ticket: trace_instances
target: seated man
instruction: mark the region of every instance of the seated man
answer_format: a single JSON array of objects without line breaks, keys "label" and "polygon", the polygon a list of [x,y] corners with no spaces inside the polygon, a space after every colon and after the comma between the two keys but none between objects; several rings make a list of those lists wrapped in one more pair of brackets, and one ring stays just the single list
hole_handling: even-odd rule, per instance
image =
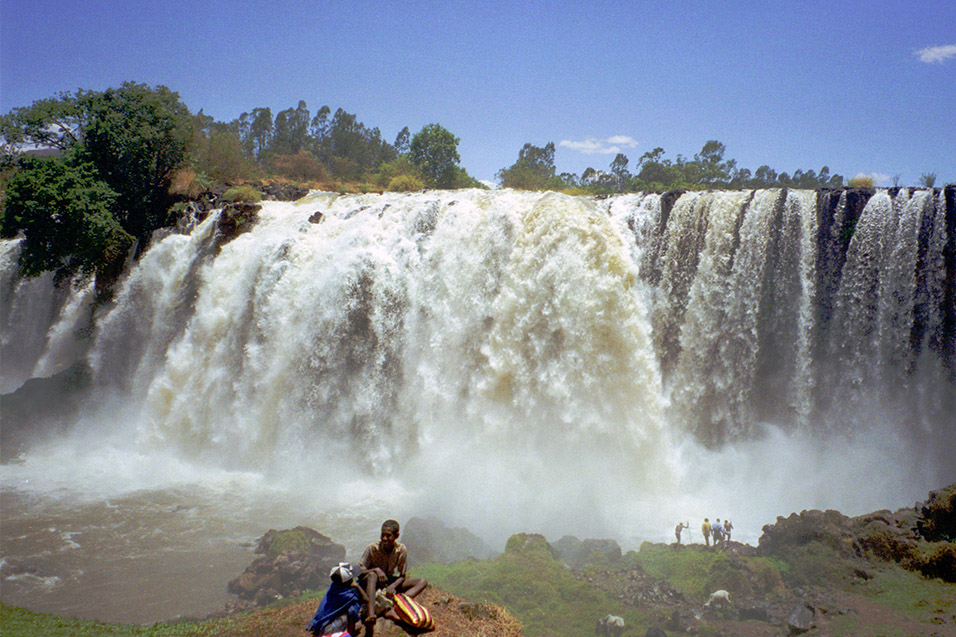
[{"label": "seated man", "polygon": [[[368,610],[365,620],[369,637],[371,637],[376,617],[375,606],[376,594],[379,589],[384,589],[384,596],[390,600],[397,591],[413,598],[423,591],[427,585],[426,580],[421,578],[411,579],[406,578],[407,560],[407,551],[405,546],[397,541],[400,533],[399,522],[389,519],[382,524],[380,540],[369,544],[362,556],[360,563],[361,571],[360,578],[367,596]],[[383,615],[394,620],[398,616],[388,609]]]}]

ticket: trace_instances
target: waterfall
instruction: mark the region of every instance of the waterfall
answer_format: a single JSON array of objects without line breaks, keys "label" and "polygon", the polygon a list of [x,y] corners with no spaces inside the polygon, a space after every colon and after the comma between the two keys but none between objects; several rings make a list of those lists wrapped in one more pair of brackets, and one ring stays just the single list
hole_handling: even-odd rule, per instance
[{"label": "waterfall", "polygon": [[[453,517],[485,505],[546,523],[567,514],[568,494],[543,492],[540,484],[574,488],[575,511],[606,523],[620,501],[695,487],[689,462],[707,449],[737,454],[776,433],[820,441],[859,436],[886,426],[932,455],[923,473],[933,482],[953,477],[954,331],[951,215],[943,191],[901,189],[876,193],[778,190],[621,195],[604,199],[505,190],[345,196],[316,192],[295,203],[265,202],[253,229],[224,243],[214,213],[193,227],[160,235],[115,286],[112,301],[95,305],[90,280],[55,285],[50,275],[25,281],[16,275],[19,239],[0,243],[3,391],[9,396],[29,378],[50,376],[80,361],[93,373],[74,419],[87,431],[122,431],[130,454],[162,453],[189,463],[232,471],[254,471],[294,482],[308,466],[343,483],[366,477],[424,488]],[[481,493],[490,474],[509,485]]]}]

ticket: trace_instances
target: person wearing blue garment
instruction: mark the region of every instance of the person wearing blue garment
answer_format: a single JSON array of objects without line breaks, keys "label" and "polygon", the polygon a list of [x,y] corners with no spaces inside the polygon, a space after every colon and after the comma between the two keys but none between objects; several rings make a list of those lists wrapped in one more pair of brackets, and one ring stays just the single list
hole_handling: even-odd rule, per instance
[{"label": "person wearing blue garment", "polygon": [[361,599],[359,591],[353,584],[352,572],[347,563],[341,563],[330,571],[331,585],[322,599],[314,616],[307,628],[313,635],[326,635],[347,630],[350,635],[354,636],[358,634],[359,617],[361,608]]}]

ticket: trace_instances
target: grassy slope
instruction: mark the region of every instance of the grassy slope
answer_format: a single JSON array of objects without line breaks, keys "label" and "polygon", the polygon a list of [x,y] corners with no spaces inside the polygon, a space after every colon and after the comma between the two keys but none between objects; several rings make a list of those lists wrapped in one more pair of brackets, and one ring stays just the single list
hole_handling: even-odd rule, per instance
[{"label": "grassy slope", "polygon": [[[622,568],[639,568],[678,587],[699,606],[708,591],[721,587],[749,586],[754,599],[775,596],[794,586],[826,586],[828,598],[851,612],[824,618],[826,635],[882,634],[891,635],[942,634],[956,625],[956,585],[922,577],[893,565],[871,567],[872,579],[840,578],[838,559],[823,548],[809,548],[785,560],[761,557],[739,558],[735,565],[725,554],[693,545],[676,551],[669,546],[644,544],[640,551],[627,554]],[[520,620],[528,636],[592,634],[594,618],[609,612],[625,617],[631,634],[644,634],[657,611],[636,608],[585,582],[555,558],[541,536],[522,536],[523,540],[495,559],[463,562],[452,565],[428,564],[414,570],[413,575],[427,577],[432,585],[428,604],[438,606],[442,590],[468,600],[504,606]],[[301,635],[320,597],[319,593],[250,613],[225,619],[149,626],[123,626],[61,618],[10,607],[0,607],[0,631],[4,636],[37,635],[239,635],[260,636]],[[700,634],[742,630],[746,626],[707,620]],[[441,630],[434,637],[448,632],[441,629],[443,620],[449,629],[457,619],[448,605],[434,610]],[[741,563],[755,578],[740,582]],[[754,631],[766,631],[768,624],[759,624]],[[809,573],[817,573],[817,581],[808,581]],[[817,568],[827,561],[830,568]],[[438,612],[449,613],[440,620]]]}]

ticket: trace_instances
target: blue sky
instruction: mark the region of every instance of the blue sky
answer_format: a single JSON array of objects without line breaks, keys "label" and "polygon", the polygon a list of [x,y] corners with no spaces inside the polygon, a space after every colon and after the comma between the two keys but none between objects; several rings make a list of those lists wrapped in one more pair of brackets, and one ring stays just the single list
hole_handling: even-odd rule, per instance
[{"label": "blue sky", "polygon": [[435,121],[459,136],[462,164],[475,178],[492,179],[496,171],[513,163],[523,143],[557,143],[557,170],[579,173],[588,166],[605,170],[618,150],[635,163],[643,152],[662,146],[668,158],[693,156],[709,138],[722,141],[739,166],[754,169],[765,163],[779,171],[828,167],[846,177],[868,173],[887,186],[897,174],[903,184],[916,184],[922,173],[937,172],[937,184],[956,181],[956,8],[954,0],[803,1],[461,2],[393,2],[333,1],[245,2],[0,0],[0,112],[76,88],[101,90],[129,80],[176,89],[188,107],[227,122],[258,106],[270,106],[274,113],[305,100],[313,113],[323,105],[345,108],[391,141],[404,125],[414,132]]}]

